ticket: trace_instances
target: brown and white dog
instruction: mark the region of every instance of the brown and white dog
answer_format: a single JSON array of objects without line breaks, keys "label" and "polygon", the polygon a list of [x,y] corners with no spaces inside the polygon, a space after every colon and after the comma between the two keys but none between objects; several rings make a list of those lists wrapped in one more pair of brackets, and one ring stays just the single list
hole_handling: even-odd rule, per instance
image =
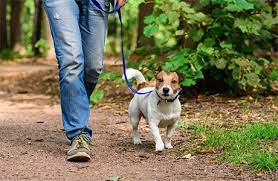
[{"label": "brown and white dog", "polygon": [[[173,134],[177,124],[180,118],[181,110],[181,105],[178,99],[181,88],[179,83],[184,79],[175,72],[167,72],[161,69],[156,72],[155,79],[155,85],[148,87],[140,89],[140,92],[145,92],[153,90],[151,93],[143,95],[135,95],[130,103],[128,112],[129,112],[130,123],[131,123],[133,130],[133,143],[137,145],[137,144],[141,144],[140,135],[138,129],[140,118],[143,116],[146,120],[149,126],[151,134],[153,135],[155,143],[155,151],[163,151],[165,147],[168,149],[173,148],[171,142],[171,138]],[[128,79],[132,78],[136,78],[137,83],[138,87],[147,84],[145,79],[141,72],[135,69],[127,69],[127,75]],[[166,128],[166,136],[164,142],[161,137],[159,128]]]}]

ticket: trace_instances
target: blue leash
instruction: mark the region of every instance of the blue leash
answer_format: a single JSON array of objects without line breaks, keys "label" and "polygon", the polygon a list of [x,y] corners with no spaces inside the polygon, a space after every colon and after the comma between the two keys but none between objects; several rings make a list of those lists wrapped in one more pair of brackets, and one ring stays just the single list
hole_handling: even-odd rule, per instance
[{"label": "blue leash", "polygon": [[118,12],[119,19],[121,28],[121,45],[122,63],[123,72],[125,80],[125,81],[130,90],[135,94],[143,95],[144,94],[148,94],[152,92],[153,90],[145,92],[140,92],[134,88],[133,88],[131,83],[129,81],[126,74],[126,67],[124,51],[124,43],[123,39],[124,35],[123,29],[122,16],[119,5],[120,4],[116,3],[112,11],[108,11],[104,10],[98,2],[97,0],[91,0],[92,3],[100,10],[106,13],[110,14]]}]

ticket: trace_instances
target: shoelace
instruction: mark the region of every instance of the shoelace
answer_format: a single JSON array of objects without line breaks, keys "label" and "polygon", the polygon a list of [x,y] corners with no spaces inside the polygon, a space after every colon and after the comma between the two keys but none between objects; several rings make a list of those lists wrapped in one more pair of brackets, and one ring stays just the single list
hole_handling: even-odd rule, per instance
[{"label": "shoelace", "polygon": [[77,147],[78,148],[85,148],[84,144],[85,143],[83,142],[88,143],[89,140],[88,139],[86,136],[81,134],[81,136],[80,134],[77,138],[77,144],[78,142]]}]

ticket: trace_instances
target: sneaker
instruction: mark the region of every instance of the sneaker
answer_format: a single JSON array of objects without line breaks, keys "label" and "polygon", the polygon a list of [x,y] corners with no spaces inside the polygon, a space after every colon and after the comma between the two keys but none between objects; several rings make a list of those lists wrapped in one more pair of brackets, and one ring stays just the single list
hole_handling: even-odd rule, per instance
[{"label": "sneaker", "polygon": [[90,160],[90,154],[89,141],[87,137],[85,135],[81,134],[77,136],[73,139],[73,140],[70,147],[69,151],[67,153],[67,161],[80,162],[85,162]]}]

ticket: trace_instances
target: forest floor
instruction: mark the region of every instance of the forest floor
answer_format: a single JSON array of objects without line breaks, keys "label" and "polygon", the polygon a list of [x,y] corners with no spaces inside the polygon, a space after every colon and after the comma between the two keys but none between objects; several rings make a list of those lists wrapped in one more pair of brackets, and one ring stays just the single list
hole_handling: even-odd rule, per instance
[{"label": "forest floor", "polygon": [[[88,125],[94,129],[94,141],[91,147],[92,153],[92,161],[85,163],[73,163],[65,161],[65,155],[69,146],[62,129],[61,112],[59,104],[58,91],[57,72],[55,63],[51,62],[36,61],[32,62],[28,61],[0,63],[0,180],[116,180],[248,180],[278,180],[277,171],[271,173],[250,171],[241,165],[228,164],[219,161],[214,153],[201,154],[185,157],[175,154],[180,150],[167,150],[159,154],[154,152],[154,145],[146,124],[141,120],[141,132],[143,139],[143,144],[139,146],[134,146],[131,141],[131,131],[126,110],[131,96],[119,97],[114,99],[106,98],[91,109],[91,119]],[[219,95],[200,96],[196,99],[182,98],[183,106],[182,123],[186,125],[192,123],[200,121],[210,124],[218,124],[227,123],[233,125],[241,124],[248,121],[265,121],[277,118],[277,97],[273,96],[254,98],[250,96],[239,98],[224,97]],[[177,129],[173,139],[174,147],[179,148],[189,140],[193,133]],[[188,141],[188,145],[193,144]],[[110,64],[105,66],[109,68]]]}]

